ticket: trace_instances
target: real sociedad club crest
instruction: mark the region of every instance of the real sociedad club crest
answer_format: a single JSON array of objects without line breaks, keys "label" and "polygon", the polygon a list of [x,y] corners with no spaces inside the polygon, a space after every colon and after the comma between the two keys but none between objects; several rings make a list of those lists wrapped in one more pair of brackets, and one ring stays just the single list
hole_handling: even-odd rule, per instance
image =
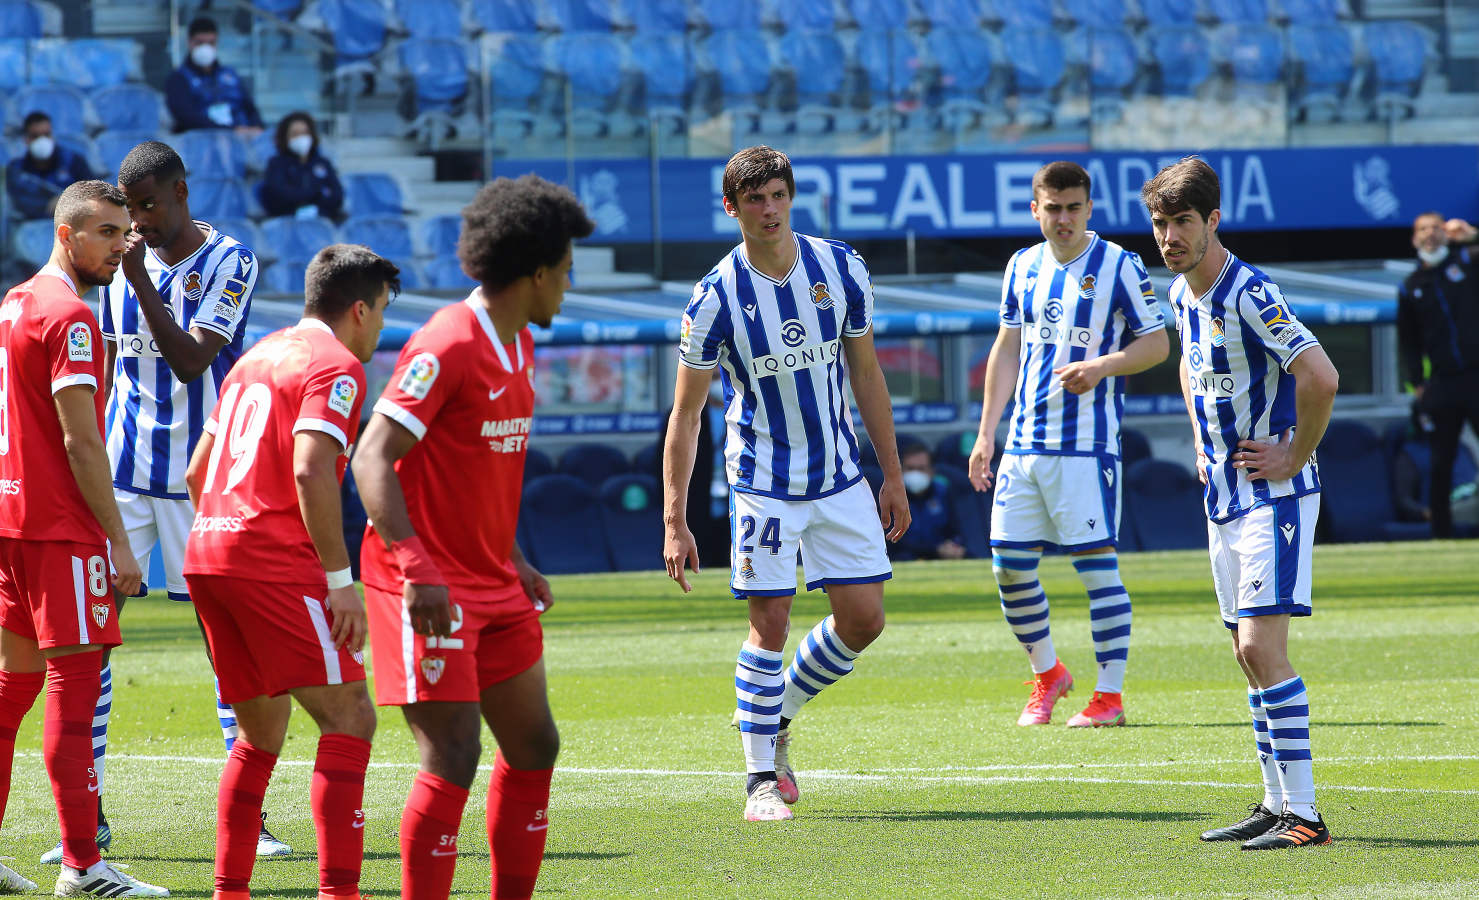
[{"label": "real sociedad club crest", "polygon": [[102,602],[94,602],[91,607],[91,611],[92,617],[99,628],[105,628],[112,609],[109,604]]},{"label": "real sociedad club crest", "polygon": [[821,310],[831,309],[834,304],[826,284],[819,281],[810,287],[810,296],[813,303]]},{"label": "real sociedad club crest", "polygon": [[421,660],[420,665],[423,677],[429,684],[434,685],[438,683],[444,672],[446,660],[441,657],[426,657]]},{"label": "real sociedad club crest", "polygon": [[1226,340],[1224,330],[1224,324],[1222,318],[1213,318],[1211,321],[1211,342],[1214,347],[1220,348],[1225,346]]},{"label": "real sociedad club crest", "polygon": [[745,556],[741,561],[740,576],[747,580],[754,580],[757,576],[750,558]]},{"label": "real sociedad club crest", "polygon": [[184,292],[187,298],[193,302],[197,302],[201,299],[203,292],[201,274],[197,271],[191,271],[186,277],[184,284]]},{"label": "real sociedad club crest", "polygon": [[1094,295],[1096,280],[1093,275],[1085,275],[1082,279],[1079,286],[1079,292],[1081,296],[1087,299],[1093,299]]}]

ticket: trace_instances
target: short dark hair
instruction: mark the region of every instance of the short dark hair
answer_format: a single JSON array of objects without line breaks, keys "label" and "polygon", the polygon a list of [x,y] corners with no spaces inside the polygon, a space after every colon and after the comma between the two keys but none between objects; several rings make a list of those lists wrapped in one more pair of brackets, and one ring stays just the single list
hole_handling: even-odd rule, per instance
[{"label": "short dark hair", "polygon": [[73,183],[62,191],[56,202],[53,219],[54,226],[65,224],[73,228],[80,226],[85,219],[94,213],[95,204],[99,202],[109,202],[121,208],[126,207],[127,200],[122,191],[115,185],[99,180],[81,180]]},{"label": "short dark hair", "polygon": [[1418,222],[1425,218],[1434,217],[1438,218],[1442,222],[1447,222],[1446,217],[1439,211],[1430,209],[1421,213],[1414,217],[1413,222],[1414,229]]},{"label": "short dark hair", "polygon": [[119,184],[125,188],[152,176],[158,184],[171,183],[185,177],[186,171],[184,162],[175,150],[168,145],[158,141],[145,141],[132,148],[120,163],[118,178]]},{"label": "short dark hair", "polygon": [[201,33],[219,34],[219,30],[216,22],[212,17],[202,15],[196,17],[189,23],[187,31],[187,37],[192,38]]},{"label": "short dark hair", "polygon": [[1062,191],[1081,186],[1087,195],[1091,193],[1091,179],[1086,170],[1078,164],[1070,161],[1059,160],[1049,163],[1038,170],[1033,177],[1032,186],[1034,199],[1040,190]]},{"label": "short dark hair", "polygon": [[399,267],[362,245],[338,243],[326,246],[313,257],[305,272],[305,313],[327,320],[337,319],[358,301],[371,302],[383,285],[388,288],[390,298],[394,298],[400,291]]},{"label": "short dark hair", "polygon": [[294,122],[302,121],[306,124],[316,147],[319,141],[319,135],[315,120],[310,113],[302,110],[296,110],[286,114],[279,122],[274,133],[274,144],[278,152],[284,154],[288,153],[287,138],[288,130]]},{"label": "short dark hair", "polygon": [[593,232],[595,226],[574,194],[567,188],[530,173],[516,179],[498,178],[482,187],[462,212],[463,226],[458,242],[457,254],[465,273],[490,291],[498,290],[544,267],[551,267],[561,262],[572,240],[585,238]]},{"label": "short dark hair", "polygon": [[1220,207],[1220,182],[1214,169],[1198,156],[1189,156],[1162,169],[1143,185],[1141,193],[1143,203],[1151,214],[1170,215],[1194,209],[1206,222],[1214,210]]},{"label": "short dark hair", "polygon": [[791,162],[785,153],[765,145],[756,145],[739,151],[732,156],[725,166],[722,181],[722,190],[725,198],[737,205],[740,192],[757,188],[776,178],[782,179],[793,198],[795,194],[795,183]]},{"label": "short dark hair", "polygon": [[48,123],[52,122],[51,118],[45,111],[36,110],[28,113],[23,120],[22,129],[23,131],[30,128],[34,124],[43,122]]}]

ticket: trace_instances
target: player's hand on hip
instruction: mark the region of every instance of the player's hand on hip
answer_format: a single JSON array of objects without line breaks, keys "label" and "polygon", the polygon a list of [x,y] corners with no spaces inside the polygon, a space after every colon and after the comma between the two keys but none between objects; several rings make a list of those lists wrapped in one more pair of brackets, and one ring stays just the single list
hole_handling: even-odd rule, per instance
[{"label": "player's hand on hip", "polygon": [[977,491],[988,491],[991,487],[994,477],[991,466],[995,448],[994,436],[978,435],[968,461],[968,473],[970,482]]},{"label": "player's hand on hip", "polygon": [[137,560],[127,545],[110,544],[111,565],[114,572],[110,581],[117,592],[125,597],[130,597],[137,593],[142,583],[142,572]]},{"label": "player's hand on hip", "polygon": [[692,590],[684,572],[685,566],[696,574],[701,570],[695,537],[685,525],[670,526],[665,527],[665,535],[663,553],[667,575],[675,581],[686,594]]},{"label": "player's hand on hip", "polygon": [[403,601],[413,629],[415,633],[430,636],[445,637],[451,634],[452,614],[449,592],[447,585],[429,584],[419,584],[406,582],[403,589]]},{"label": "player's hand on hip", "polygon": [[553,605],[554,600],[548,580],[536,569],[526,561],[516,561],[515,565],[522,587],[536,610],[541,613],[548,610]]},{"label": "player's hand on hip", "polygon": [[907,532],[912,520],[907,494],[901,476],[886,477],[878,497],[880,520],[889,541],[896,542]]},{"label": "player's hand on hip", "polygon": [[335,649],[343,648],[352,653],[360,652],[365,644],[367,632],[367,616],[363,602],[352,584],[345,587],[329,589],[326,604],[330,614],[330,633]]},{"label": "player's hand on hip", "polygon": [[1296,459],[1291,451],[1292,432],[1286,432],[1282,439],[1271,442],[1243,440],[1238,443],[1238,449],[1233,455],[1235,468],[1246,469],[1249,478],[1279,481],[1290,479],[1302,468],[1303,462]]},{"label": "player's hand on hip", "polygon": [[1065,366],[1056,368],[1052,371],[1059,376],[1064,389],[1074,394],[1083,394],[1093,389],[1101,381],[1103,376],[1099,374],[1097,360],[1085,360],[1071,363]]}]

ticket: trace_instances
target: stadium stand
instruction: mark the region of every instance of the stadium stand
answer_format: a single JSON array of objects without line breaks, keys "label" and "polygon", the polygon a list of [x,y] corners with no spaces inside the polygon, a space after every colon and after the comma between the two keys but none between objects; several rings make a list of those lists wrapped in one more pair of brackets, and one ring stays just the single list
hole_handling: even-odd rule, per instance
[{"label": "stadium stand", "polygon": [[24,38],[0,38],[0,90],[12,91],[28,83],[29,71],[28,44]]},{"label": "stadium stand", "polygon": [[688,4],[683,0],[627,0],[626,12],[631,25],[639,34],[660,33],[682,35],[688,27]]},{"label": "stadium stand", "polygon": [[998,54],[984,32],[968,30],[949,30],[936,27],[927,36],[926,45],[938,72],[940,127],[948,131],[959,131],[985,124],[1004,124],[1009,116],[1001,108],[999,91],[992,86]]},{"label": "stadium stand", "polygon": [[662,492],[656,476],[639,473],[629,473],[610,477],[601,483],[599,491],[601,517],[607,553],[616,572],[662,568],[661,548],[663,539],[661,500]]},{"label": "stadium stand", "polygon": [[1291,111],[1313,122],[1324,122],[1344,117],[1346,99],[1357,76],[1355,49],[1350,33],[1344,26],[1333,23],[1294,25],[1288,29],[1288,49],[1291,74],[1290,101]]},{"label": "stadium stand", "polygon": [[846,55],[838,38],[830,31],[791,29],[780,39],[778,59],[783,61],[783,68],[794,81],[796,98],[796,130],[802,134],[829,131],[836,127],[855,130],[853,123],[844,123],[841,96],[847,72],[845,67],[838,64]]},{"label": "stadium stand", "polygon": [[1122,116],[1124,100],[1137,78],[1138,52],[1133,39],[1127,31],[1117,27],[1095,27],[1090,33],[1090,85],[1092,101],[1092,115],[1095,119],[1116,120]]},{"label": "stadium stand", "polygon": [[15,131],[29,112],[39,110],[46,111],[52,120],[54,132],[59,135],[76,135],[89,133],[96,124],[96,118],[84,93],[72,86],[60,84],[31,84],[19,88],[11,96],[7,121],[13,123]]},{"label": "stadium stand", "polygon": [[1197,27],[1167,26],[1150,31],[1150,54],[1158,72],[1159,93],[1165,96],[1191,97],[1211,75],[1211,51],[1205,36]]},{"label": "stadium stand", "polygon": [[550,30],[567,32],[588,31],[611,31],[616,23],[614,17],[614,3],[609,0],[545,0],[543,7],[544,15],[540,25]]},{"label": "stadium stand", "polygon": [[468,8],[469,16],[475,29],[492,33],[501,33],[510,32],[532,34],[539,28],[535,17],[535,6],[525,0],[469,0]]},{"label": "stadium stand", "polygon": [[93,100],[99,123],[104,132],[117,130],[122,131],[157,133],[161,131],[165,120],[164,100],[160,92],[146,85],[135,83],[122,83],[105,88],[94,95]]},{"label": "stadium stand", "polygon": [[203,129],[185,132],[171,138],[172,144],[184,161],[191,178],[224,179],[241,179],[245,177],[247,168],[247,153],[245,145],[228,129]]},{"label": "stadium stand", "polygon": [[631,471],[630,462],[622,451],[607,444],[586,443],[573,446],[560,455],[556,472],[580,479],[593,487],[597,487],[613,476],[625,474]]},{"label": "stadium stand", "polygon": [[357,172],[343,175],[341,179],[345,193],[345,207],[348,212],[355,215],[400,215],[406,212],[402,190],[396,178],[390,174],[379,172]]},{"label": "stadium stand", "polygon": [[651,122],[660,123],[668,134],[680,133],[686,129],[687,108],[690,103],[694,76],[693,60],[687,43],[681,34],[667,31],[651,31],[635,35],[630,44],[631,60],[641,77],[645,112]]},{"label": "stadium stand", "polygon": [[1239,25],[1260,25],[1268,21],[1268,7],[1267,0],[1207,0],[1208,11],[1212,19],[1217,23]]},{"label": "stadium stand", "polygon": [[1124,0],[1064,0],[1063,7],[1069,19],[1080,26],[1095,29],[1121,29],[1126,23],[1130,13]]},{"label": "stadium stand", "polygon": [[544,575],[611,571],[611,561],[607,551],[600,507],[594,489],[583,480],[557,473],[533,479],[524,488],[520,515],[521,547]]},{"label": "stadium stand", "polygon": [[554,463],[547,454],[535,448],[530,447],[526,454],[524,475],[526,483],[536,478],[554,473]]},{"label": "stadium stand", "polygon": [[853,25],[864,31],[892,31],[905,29],[914,23],[916,18],[907,0],[848,0],[847,6]]},{"label": "stadium stand", "polygon": [[1410,116],[1414,113],[1414,100],[1425,76],[1428,54],[1428,42],[1421,29],[1408,21],[1371,22],[1364,27],[1363,36],[1368,56],[1371,60],[1376,92],[1375,101],[1378,113],[1385,118],[1400,118]]},{"label": "stadium stand", "polygon": [[498,139],[521,138],[541,130],[547,133],[558,132],[560,123],[552,117],[541,117],[535,103],[542,97],[546,76],[543,48],[538,38],[526,35],[499,36],[491,49],[489,80],[492,134]]},{"label": "stadium stand", "polygon": [[408,80],[407,93],[411,121],[409,127],[411,133],[428,137],[434,148],[442,137],[451,134],[453,117],[460,115],[470,87],[469,64],[463,41],[435,38],[411,38],[400,44],[398,54],[400,65]]},{"label": "stadium stand", "polygon": [[1142,432],[1132,428],[1122,428],[1120,435],[1122,468],[1127,470],[1130,465],[1143,459],[1148,459],[1153,456],[1152,449],[1149,439]]},{"label": "stadium stand", "polygon": [[15,227],[12,234],[13,248],[18,257],[34,267],[44,264],[49,258],[53,243],[53,223],[50,219],[28,220]]},{"label": "stadium stand", "polygon": [[568,109],[568,121],[575,137],[582,138],[604,135],[628,135],[633,133],[634,121],[618,105],[618,95],[622,90],[624,78],[623,46],[620,40],[611,34],[587,31],[563,34],[553,38],[549,53],[555,71],[569,81],[569,89],[566,95],[572,104]]},{"label": "stadium stand", "polygon": [[1121,532],[1133,529],[1137,545],[1144,550],[1204,549],[1207,545],[1207,524],[1203,503],[1203,489],[1195,475],[1182,466],[1166,460],[1144,459],[1124,469],[1125,509],[1134,508],[1133,516],[1121,515]]},{"label": "stadium stand", "polygon": [[459,40],[463,37],[463,10],[457,0],[396,0],[395,11],[403,29],[414,39]]},{"label": "stadium stand", "polygon": [[1319,472],[1323,489],[1321,523],[1323,531],[1334,541],[1358,541],[1391,540],[1422,535],[1397,523],[1391,493],[1391,466],[1381,438],[1371,427],[1360,421],[1336,419],[1330,423],[1318,450]]},{"label": "stadium stand", "polygon": [[411,232],[405,219],[399,216],[371,215],[367,216],[353,216],[345,220],[340,227],[341,239],[348,243],[362,244],[398,264],[409,261],[415,256]]},{"label": "stadium stand", "polygon": [[766,46],[763,36],[757,31],[727,29],[717,31],[702,42],[704,54],[704,69],[717,77],[722,100],[722,108],[736,119],[735,132],[750,135],[759,129],[762,110],[767,104],[771,83],[771,66],[756,58],[758,49]]},{"label": "stadium stand", "polygon": [[323,32],[332,43],[335,53],[335,78],[342,83],[351,77],[374,74],[376,67],[374,59],[385,45],[390,24],[388,8],[379,0],[318,0],[317,13],[323,25]]},{"label": "stadium stand", "polygon": [[463,271],[459,259],[454,255],[444,255],[425,262],[422,267],[426,285],[430,288],[438,290],[468,290],[476,285]]},{"label": "stadium stand", "polygon": [[261,221],[262,248],[259,252],[266,258],[305,265],[321,247],[339,240],[334,224],[321,218],[303,219],[292,217],[280,217]]},{"label": "stadium stand", "polygon": [[202,178],[193,177],[189,180],[191,212],[207,220],[226,218],[244,218],[253,215],[254,200],[250,197],[244,181],[235,178],[206,177]]},{"label": "stadium stand", "polygon": [[1291,23],[1304,25],[1315,24],[1333,24],[1340,19],[1340,0],[1281,0],[1280,4],[1285,18]]},{"label": "stadium stand", "polygon": [[46,13],[42,5],[28,0],[0,0],[0,34],[17,38],[41,38],[45,33],[55,33],[47,28]]},{"label": "stadium stand", "polygon": [[141,78],[141,47],[137,42],[119,39],[69,38],[50,38],[34,41],[31,50],[31,81],[40,84],[67,84],[84,91],[92,91]]}]

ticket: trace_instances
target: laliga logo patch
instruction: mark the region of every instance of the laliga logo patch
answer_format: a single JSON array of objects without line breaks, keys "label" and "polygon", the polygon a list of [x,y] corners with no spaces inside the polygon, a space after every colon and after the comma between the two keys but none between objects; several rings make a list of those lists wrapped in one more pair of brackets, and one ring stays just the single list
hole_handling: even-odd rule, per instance
[{"label": "laliga logo patch", "polygon": [[692,317],[685,312],[681,322],[679,337],[679,346],[681,352],[688,352],[692,327]]},{"label": "laliga logo patch", "polygon": [[807,335],[803,324],[798,319],[789,319],[781,325],[781,340],[788,347],[797,347],[804,343]]},{"label": "laliga logo patch", "polygon": [[746,580],[754,580],[757,576],[750,558],[746,557],[741,559],[740,576]]},{"label": "laliga logo patch", "polygon": [[832,308],[834,304],[826,284],[822,282],[817,282],[810,287],[810,296],[813,303],[820,309],[824,310]]},{"label": "laliga logo patch", "polygon": [[202,280],[199,271],[191,271],[186,277],[183,286],[185,296],[192,302],[198,302],[203,295]]},{"label": "laliga logo patch", "polygon": [[338,378],[332,386],[328,404],[329,408],[346,417],[350,416],[353,403],[357,395],[357,386],[353,378],[346,375]]},{"label": "laliga logo patch", "polygon": [[1224,324],[1222,318],[1213,318],[1211,321],[1211,342],[1214,347],[1220,348],[1225,346],[1226,340],[1224,330]]},{"label": "laliga logo patch", "polygon": [[425,399],[439,372],[439,361],[434,354],[426,352],[419,354],[412,359],[398,385],[400,391],[418,399]]},{"label": "laliga logo patch", "polygon": [[1063,312],[1063,305],[1058,301],[1054,300],[1049,302],[1044,311],[1044,317],[1049,322],[1056,323],[1062,318]]},{"label": "laliga logo patch", "polygon": [[105,627],[111,612],[111,608],[107,603],[99,602],[94,602],[91,607],[91,611],[92,617],[99,628]]},{"label": "laliga logo patch", "polygon": [[90,330],[86,324],[79,322],[73,324],[68,330],[68,355],[70,361],[93,361],[93,350]]},{"label": "laliga logo patch", "polygon": [[1093,299],[1094,295],[1096,280],[1093,275],[1085,275],[1082,279],[1079,286],[1079,291],[1082,296],[1087,299]]},{"label": "laliga logo patch", "polygon": [[441,657],[426,657],[421,660],[420,665],[423,677],[431,685],[437,684],[444,673],[446,660]]}]

